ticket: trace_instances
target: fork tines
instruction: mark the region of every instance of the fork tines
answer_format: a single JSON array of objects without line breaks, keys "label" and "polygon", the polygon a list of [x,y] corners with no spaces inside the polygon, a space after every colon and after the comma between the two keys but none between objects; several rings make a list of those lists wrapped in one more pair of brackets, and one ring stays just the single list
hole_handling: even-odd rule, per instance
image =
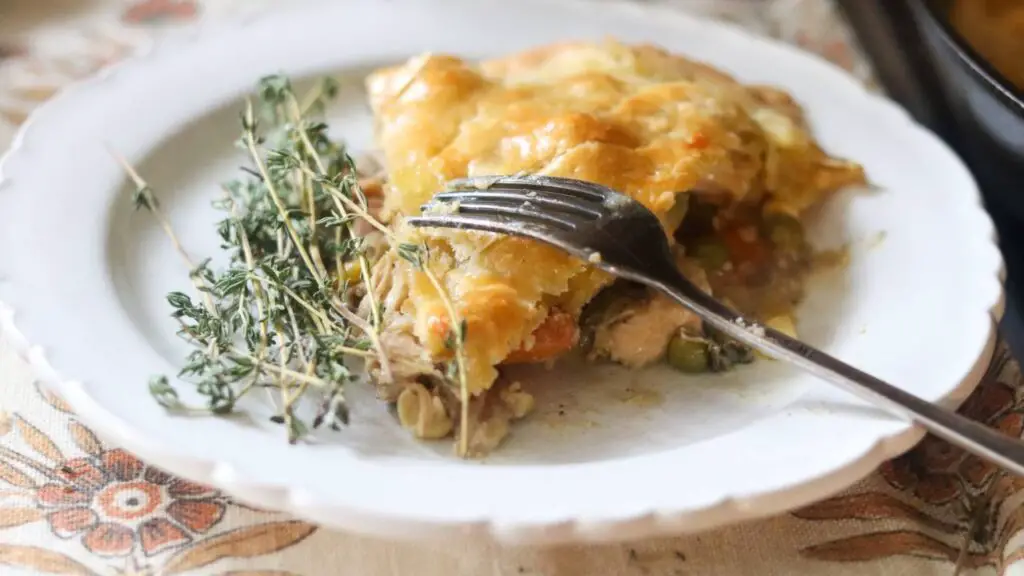
[{"label": "fork tines", "polygon": [[414,226],[435,226],[479,229],[506,232],[524,224],[549,227],[564,231],[574,231],[584,225],[593,223],[610,213],[606,204],[610,191],[598,185],[570,179],[544,176],[527,175],[523,176],[498,176],[455,179],[449,182],[447,190],[436,195],[423,208],[423,215],[408,219]]}]

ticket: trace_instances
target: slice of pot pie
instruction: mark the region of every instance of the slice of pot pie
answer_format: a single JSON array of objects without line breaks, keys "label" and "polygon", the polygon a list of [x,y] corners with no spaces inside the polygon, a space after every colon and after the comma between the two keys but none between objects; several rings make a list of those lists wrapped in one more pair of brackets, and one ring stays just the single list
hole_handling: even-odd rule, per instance
[{"label": "slice of pot pie", "polygon": [[794,100],[776,88],[744,85],[709,66],[651,47],[608,42],[555,44],[479,64],[441,54],[418,55],[402,65],[377,71],[366,81],[387,172],[383,213],[402,244],[426,246],[425,264],[448,293],[443,296],[425,273],[393,250],[376,264],[379,305],[383,313],[382,343],[389,351],[392,380],[379,383],[380,395],[398,404],[399,420],[421,438],[443,437],[460,427],[459,388],[445,369],[452,357],[450,299],[464,328],[465,378],[470,394],[468,452],[483,453],[493,448],[506,435],[509,423],[531,410],[532,397],[500,378],[502,366],[524,362],[550,362],[580,347],[591,357],[638,367],[665,359],[684,372],[714,371],[753,359],[750,351],[705,329],[699,319],[659,294],[619,281],[554,248],[530,240],[469,231],[411,229],[402,222],[456,177],[524,173],[570,177],[600,183],[632,196],[658,215],[675,249],[683,273],[735,307],[781,329],[792,331],[791,309],[800,298],[811,255],[802,235],[801,218],[806,210],[842,187],[865,182],[860,165],[831,157],[816,144]]}]

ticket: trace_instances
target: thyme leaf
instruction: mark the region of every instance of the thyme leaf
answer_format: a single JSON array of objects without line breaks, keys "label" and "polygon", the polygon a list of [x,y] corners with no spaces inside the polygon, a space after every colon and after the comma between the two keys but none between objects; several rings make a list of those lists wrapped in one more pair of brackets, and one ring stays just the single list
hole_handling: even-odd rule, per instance
[{"label": "thyme leaf", "polygon": [[[240,400],[259,389],[276,395],[276,412],[269,420],[283,427],[288,441],[295,443],[319,427],[339,429],[351,420],[344,387],[362,375],[353,362],[376,358],[383,381],[393,378],[380,337],[383,310],[370,272],[377,257],[355,227],[361,220],[385,237],[397,254],[425,274],[444,301],[450,320],[448,343],[455,356],[446,373],[459,385],[462,402],[461,455],[467,452],[469,399],[463,346],[468,326],[459,318],[439,278],[429,269],[426,245],[399,244],[392,231],[371,214],[359,182],[355,163],[343,144],[331,139],[321,116],[338,89],[331,79],[322,80],[307,94],[297,97],[289,80],[281,75],[262,78],[240,114],[241,133],[235,145],[247,155],[237,179],[224,183],[212,206],[224,215],[216,225],[221,248],[228,257],[228,265],[216,269],[209,258],[195,262],[176,235],[154,191],[124,158],[114,155],[136,187],[131,199],[137,209],[145,209],[156,219],[187,267],[188,276],[200,300],[178,290],[166,295],[171,317],[179,323],[179,335],[192,347],[177,376],[194,384],[206,412],[219,415],[236,412]],[[159,404],[169,410],[189,409],[165,375],[150,379],[149,391]],[[350,309],[350,290],[356,289],[369,300],[369,320]],[[312,397],[317,409],[308,422],[297,412],[299,398]],[[349,271],[357,270],[359,279],[353,283]]]}]

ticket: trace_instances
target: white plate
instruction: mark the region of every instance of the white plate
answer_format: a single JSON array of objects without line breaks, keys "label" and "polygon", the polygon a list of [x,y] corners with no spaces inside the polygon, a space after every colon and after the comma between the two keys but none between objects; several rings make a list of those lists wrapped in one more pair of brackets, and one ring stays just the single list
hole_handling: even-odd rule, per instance
[{"label": "white plate", "polygon": [[378,535],[422,538],[486,532],[515,544],[618,539],[705,528],[788,509],[839,490],[917,441],[921,432],[783,365],[765,361],[726,376],[687,379],[663,373],[632,374],[572,366],[530,376],[542,406],[498,455],[483,463],[457,461],[445,445],[422,445],[411,440],[367,390],[353,390],[354,424],[344,432],[319,434],[316,445],[289,446],[261,404],[252,405],[252,419],[171,418],[150,399],[145,382],[154,373],[174,374],[184,349],[175,339],[162,295],[187,283],[178,261],[149,217],[131,212],[124,180],[104,145],[123,151],[159,190],[165,208],[195,255],[216,252],[209,201],[242,160],[232,147],[240,98],[262,74],[282,71],[298,79],[331,72],[343,78],[344,94],[331,114],[336,130],[358,146],[369,145],[369,123],[359,80],[367,70],[429,49],[473,57],[498,54],[571,37],[651,42],[719,65],[744,80],[782,85],[801,99],[825,148],[861,161],[881,191],[837,198],[822,212],[817,232],[821,243],[851,245],[852,261],[846,272],[817,282],[799,320],[802,333],[812,344],[929,400],[959,403],[978,381],[989,359],[1001,302],[1001,260],[972,178],[952,152],[892,104],[867,92],[840,70],[816,58],[720,24],[697,20],[661,8],[536,1],[350,1],[291,11],[170,43],[62,94],[34,115],[4,163],[0,217],[0,297],[17,313],[15,339],[37,345],[29,354],[41,373],[99,433],[174,473],[216,486],[241,499],[329,525]]}]

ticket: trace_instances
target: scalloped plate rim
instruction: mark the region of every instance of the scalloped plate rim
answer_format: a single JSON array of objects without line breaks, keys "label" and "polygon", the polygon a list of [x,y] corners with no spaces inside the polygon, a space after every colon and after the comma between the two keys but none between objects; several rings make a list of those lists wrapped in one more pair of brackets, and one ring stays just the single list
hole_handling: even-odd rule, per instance
[{"label": "scalloped plate rim", "polygon": [[[134,435],[128,426],[94,402],[77,381],[62,378],[51,366],[42,350],[32,346],[15,326],[15,310],[0,302],[0,324],[21,354],[25,355],[47,385],[55,388],[100,435],[127,446],[148,459],[185,478],[210,484],[246,502],[287,511],[327,524],[382,536],[416,538],[437,538],[470,532],[484,532],[508,542],[539,544],[580,541],[609,541],[710,528],[729,522],[773,514],[833,493],[866,475],[880,463],[909,449],[924,435],[920,429],[906,423],[890,434],[877,438],[858,458],[823,472],[820,476],[791,484],[784,489],[729,497],[699,509],[638,511],[627,517],[532,523],[524,522],[508,525],[486,519],[452,522],[418,522],[354,508],[340,512],[335,502],[327,512],[301,490],[282,485],[254,483],[240,479],[232,464],[224,461],[199,460],[173,448]],[[33,111],[18,131],[9,151],[0,159],[0,194],[6,193],[13,181],[5,175],[16,162],[26,135],[42,122],[55,102],[74,98],[78,90],[90,90],[110,76],[130,73],[132,67],[164,56],[177,44],[203,41],[207,29],[224,30],[224,25],[203,27],[189,34],[150,45],[141,53],[61,90],[57,96]],[[993,273],[1000,281],[1000,291],[986,309],[992,320],[974,366],[945,397],[952,403],[962,402],[984,374],[998,337],[994,326],[1003,313],[1002,258]],[[867,92],[849,76],[847,80],[875,105],[905,122],[917,135],[941,146],[960,171],[967,170],[945,144],[911,120],[905,111],[883,97]],[[601,8],[641,11],[691,23],[703,21],[662,5],[639,6],[615,0],[603,0]],[[990,219],[980,206],[980,197],[975,189],[978,210],[989,235],[989,246],[995,251],[995,233]],[[722,32],[751,38],[751,34],[729,23],[716,22],[711,25]],[[807,57],[802,51],[772,39],[756,40]],[[239,20],[234,27],[243,28],[263,14]],[[816,57],[819,62],[843,73],[839,68]],[[584,4],[579,0],[561,0],[563,4]],[[305,7],[288,7],[284,12],[302,11]]]}]

